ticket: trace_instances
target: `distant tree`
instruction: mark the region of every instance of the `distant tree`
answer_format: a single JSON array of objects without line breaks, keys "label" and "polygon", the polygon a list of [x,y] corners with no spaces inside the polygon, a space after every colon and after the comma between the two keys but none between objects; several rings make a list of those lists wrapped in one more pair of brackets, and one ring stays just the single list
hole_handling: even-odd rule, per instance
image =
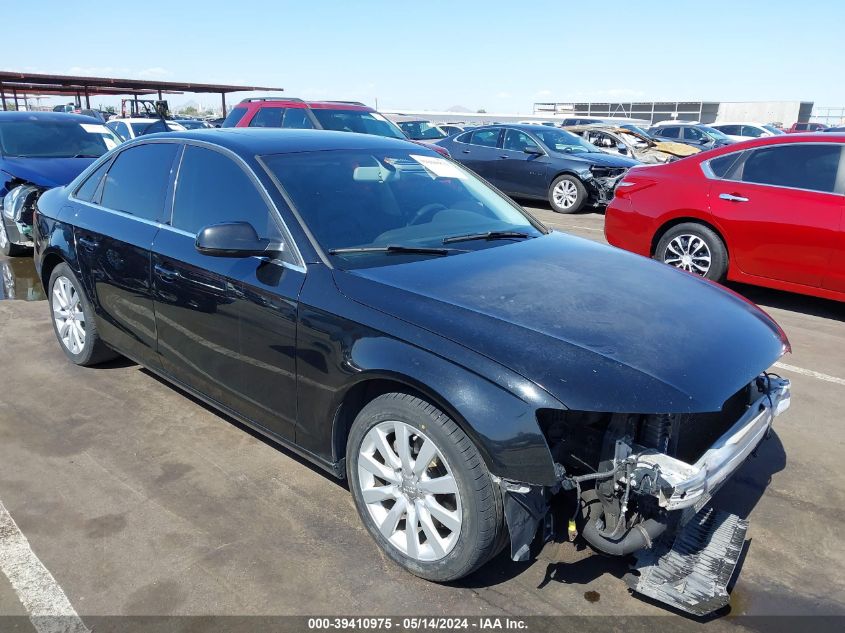
[{"label": "distant tree", "polygon": [[479,108],[477,111],[477,113],[486,113],[486,109],[482,108]]},{"label": "distant tree", "polygon": [[196,116],[199,112],[195,106],[191,105],[185,107],[180,110],[180,114],[191,116]]},{"label": "distant tree", "polygon": [[105,107],[105,111],[109,113],[116,113],[116,109],[114,105],[109,105]]}]

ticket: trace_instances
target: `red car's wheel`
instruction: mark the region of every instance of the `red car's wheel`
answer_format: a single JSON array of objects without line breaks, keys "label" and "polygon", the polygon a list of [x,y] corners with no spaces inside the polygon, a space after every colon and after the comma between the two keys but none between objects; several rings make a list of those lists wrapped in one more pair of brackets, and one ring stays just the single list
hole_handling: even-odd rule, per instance
[{"label": "red car's wheel", "polygon": [[728,255],[723,240],[709,227],[695,223],[682,223],[671,228],[661,237],[654,254],[654,258],[674,267],[693,273],[714,281],[724,280],[728,265]]}]

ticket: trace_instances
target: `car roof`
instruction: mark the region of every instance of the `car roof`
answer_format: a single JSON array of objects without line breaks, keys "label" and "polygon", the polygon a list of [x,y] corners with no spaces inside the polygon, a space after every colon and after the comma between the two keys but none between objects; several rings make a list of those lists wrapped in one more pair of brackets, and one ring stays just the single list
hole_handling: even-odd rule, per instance
[{"label": "car roof", "polygon": [[200,129],[143,135],[142,139],[192,140],[206,142],[247,155],[258,155],[326,150],[411,150],[436,155],[434,151],[411,141],[396,139],[374,135],[322,130],[306,130],[275,128],[234,128],[224,128]]},{"label": "car roof", "polygon": [[74,121],[81,123],[89,123],[93,120],[99,120],[89,116],[78,114],[58,112],[22,111],[0,111],[0,120],[10,120],[15,121],[36,120],[61,122]]},{"label": "car roof", "polygon": [[251,106],[260,107],[264,106],[275,107],[302,108],[309,107],[313,109],[323,109],[350,110],[372,112],[374,109],[362,103],[357,102],[339,101],[306,101],[295,98],[247,98],[238,103],[236,107],[247,107]]}]

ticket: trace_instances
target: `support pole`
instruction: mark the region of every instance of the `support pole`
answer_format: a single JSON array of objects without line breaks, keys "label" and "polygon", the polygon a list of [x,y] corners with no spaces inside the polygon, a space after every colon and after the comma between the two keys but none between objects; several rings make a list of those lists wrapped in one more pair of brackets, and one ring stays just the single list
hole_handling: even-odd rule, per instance
[{"label": "support pole", "polygon": [[88,89],[87,84],[84,88],[85,97],[86,109],[90,109],[90,102]]},{"label": "support pole", "polygon": [[2,108],[5,112],[7,109],[6,102],[6,98],[3,84],[1,82],[0,84],[0,104],[2,104]]},{"label": "support pole", "polygon": [[227,114],[226,105],[226,95],[224,91],[222,94],[221,92],[222,106],[222,114],[223,118],[225,118]]},{"label": "support pole", "polygon": [[13,95],[15,106],[15,110],[18,111],[19,109],[18,98],[16,89],[13,89]]}]

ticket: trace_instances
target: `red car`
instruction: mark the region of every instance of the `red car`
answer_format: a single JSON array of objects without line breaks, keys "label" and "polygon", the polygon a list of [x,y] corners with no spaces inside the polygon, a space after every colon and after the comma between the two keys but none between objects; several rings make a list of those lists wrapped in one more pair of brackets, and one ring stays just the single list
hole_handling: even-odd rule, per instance
[{"label": "red car", "polygon": [[705,152],[665,165],[635,167],[627,172],[606,212],[605,233],[610,244],[716,281],[725,279],[845,301],[845,133],[764,137]]},{"label": "red car", "polygon": [[[246,98],[229,112],[221,127],[265,127],[304,129],[320,129],[361,133],[405,140],[410,140],[398,126],[372,108],[360,102],[348,101],[315,101],[307,102],[297,98]],[[450,156],[446,149],[435,144],[418,141],[411,141],[435,151],[446,157]]]},{"label": "red car", "polygon": [[801,122],[795,122],[789,129],[785,130],[788,133],[799,133],[816,132],[825,130],[827,126],[821,123]]}]

